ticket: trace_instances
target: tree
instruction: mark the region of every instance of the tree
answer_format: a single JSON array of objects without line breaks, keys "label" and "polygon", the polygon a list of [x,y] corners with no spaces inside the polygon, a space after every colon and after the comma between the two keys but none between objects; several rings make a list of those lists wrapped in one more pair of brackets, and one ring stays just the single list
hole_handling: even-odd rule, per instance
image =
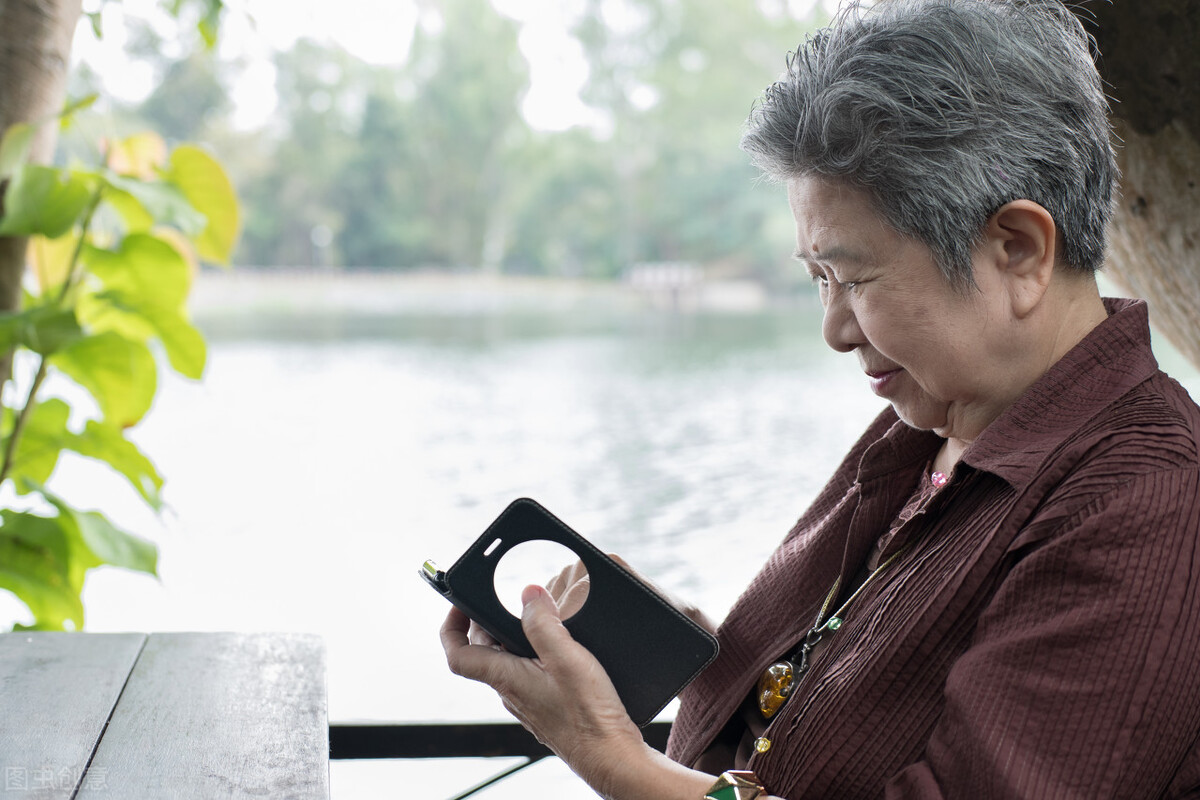
[{"label": "tree", "polygon": [[[116,527],[97,511],[80,511],[44,486],[67,449],[112,468],[154,509],[160,509],[161,476],[125,433],[148,412],[157,390],[156,346],[176,372],[199,379],[206,363],[206,343],[188,319],[185,303],[198,259],[226,264],[239,228],[236,199],[221,166],[202,149],[184,145],[170,151],[162,139],[150,133],[105,143],[100,165],[46,166],[55,130],[94,97],[61,109],[65,75],[57,72],[43,83],[36,99],[23,98],[20,81],[0,88],[0,106],[18,119],[3,128],[0,149],[0,237],[7,262],[0,265],[6,282],[16,281],[10,307],[0,309],[0,350],[6,361],[0,381],[0,487],[6,492],[33,496],[0,509],[0,587],[14,593],[33,612],[33,628],[83,626],[82,588],[87,571],[104,563],[154,573],[157,554],[155,546]],[[12,3],[1,6],[0,24],[17,22],[25,27],[0,27],[0,51],[19,75],[45,65],[49,44],[62,45],[52,52],[65,63],[67,51],[62,41],[80,12],[77,5]],[[75,409],[65,399],[44,396],[43,383],[52,375],[73,382],[94,400]],[[44,34],[27,52],[9,36]],[[16,355],[30,368],[10,375]],[[28,263],[33,279],[20,284]]]},{"label": "tree", "polygon": [[[5,77],[0,83],[0,131],[7,131],[12,125],[55,118],[64,103],[71,43],[81,12],[81,0],[8,0],[0,5],[0,74]],[[0,311],[13,311],[19,307],[28,241],[24,236],[0,237]],[[52,157],[56,139],[56,125],[42,125],[37,130],[28,156],[34,163],[47,163]],[[6,379],[11,369],[11,356],[5,355],[0,363],[0,378]]]},{"label": "tree", "polygon": [[[253,264],[276,266],[316,266],[344,263],[340,236],[348,211],[338,201],[342,182],[353,179],[347,174],[347,164],[361,145],[355,138],[360,125],[370,67],[341,48],[322,45],[309,39],[301,39],[288,51],[275,56],[279,110],[275,129],[259,133],[259,146],[263,152],[258,165],[244,164],[241,188],[249,210],[241,259]],[[323,231],[333,238],[326,243],[321,237]]]},{"label": "tree", "polygon": [[496,13],[487,0],[461,0],[441,5],[441,23],[417,29],[408,70],[415,84],[412,124],[403,140],[410,162],[408,193],[423,199],[423,217],[432,227],[435,262],[446,266],[498,268],[504,254],[511,224],[511,193],[520,177],[507,167],[509,157],[529,133],[520,113],[520,100],[528,84],[528,67],[518,51],[516,24]]},{"label": "tree", "polygon": [[1138,3],[1110,3],[1091,0],[1076,10],[1097,39],[1101,56],[1100,69],[1114,96],[1115,127],[1121,143],[1117,154],[1123,175],[1122,197],[1113,225],[1112,266],[1134,294],[1146,297],[1152,304],[1156,326],[1191,361],[1200,367],[1200,216],[1196,215],[1200,192],[1200,59],[1200,6],[1190,0],[1144,0]]},{"label": "tree", "polygon": [[[8,130],[13,124],[38,122],[55,118],[64,106],[72,41],[82,14],[82,0],[6,0],[0,7],[0,76],[0,131]],[[0,311],[16,310],[20,303],[20,290],[28,242],[21,236],[0,236]],[[223,0],[162,0],[162,5],[177,16],[198,12],[198,28],[207,42],[212,43],[223,7]],[[53,157],[57,129],[56,125],[39,125],[28,155],[32,163],[47,163]],[[93,26],[99,27],[99,13],[95,12],[90,15]],[[7,376],[10,366],[4,361],[0,375]]]},{"label": "tree", "polygon": [[617,180],[611,169],[612,156],[606,143],[597,141],[589,132],[578,128],[561,132],[533,134],[514,157],[513,169],[522,176],[512,195],[513,212],[506,261],[506,271],[569,277],[608,278],[619,274],[622,265],[616,233],[622,216]]},{"label": "tree", "polygon": [[725,266],[733,271],[770,270],[786,243],[768,222],[779,215],[782,203],[753,187],[754,173],[737,147],[741,126],[754,98],[782,67],[784,53],[799,42],[801,27],[789,14],[765,15],[756,3],[706,5],[650,0],[622,3],[626,21],[618,27],[604,21],[615,16],[612,0],[590,0],[576,32],[587,54],[592,76],[585,99],[612,118],[612,171],[618,178],[623,214],[618,235],[622,262],[681,259]]},{"label": "tree", "polygon": [[487,0],[457,0],[426,11],[404,67],[371,67],[341,50],[304,40],[276,59],[282,130],[274,134],[269,166],[243,184],[249,215],[243,256],[261,264],[302,265],[317,263],[311,234],[321,228],[331,237],[326,263],[391,268],[423,266],[499,269],[508,251],[514,225],[515,201],[525,178],[514,161],[531,136],[518,108],[528,81],[528,68],[518,49],[516,23],[498,14]]}]

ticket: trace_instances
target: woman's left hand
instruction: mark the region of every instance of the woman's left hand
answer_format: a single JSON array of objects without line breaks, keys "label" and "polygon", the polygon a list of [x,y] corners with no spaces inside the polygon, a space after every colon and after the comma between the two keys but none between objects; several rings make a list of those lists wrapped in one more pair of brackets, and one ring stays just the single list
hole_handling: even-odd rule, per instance
[{"label": "woman's left hand", "polygon": [[470,643],[471,621],[460,610],[452,609],[441,630],[441,640],[451,672],[489,685],[499,693],[506,708],[544,744],[603,795],[630,759],[642,756],[645,747],[640,731],[629,717],[608,675],[590,652],[574,640],[563,625],[558,607],[546,588],[531,585],[523,591],[522,627],[538,658],[523,658],[489,645]]}]

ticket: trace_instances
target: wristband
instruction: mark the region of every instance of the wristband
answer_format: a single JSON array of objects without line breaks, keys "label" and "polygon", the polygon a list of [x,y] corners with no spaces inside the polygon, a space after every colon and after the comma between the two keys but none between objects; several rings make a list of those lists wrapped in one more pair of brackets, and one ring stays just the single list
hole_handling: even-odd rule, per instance
[{"label": "wristband", "polygon": [[751,771],[734,770],[722,773],[717,780],[707,791],[704,800],[754,800],[767,797],[767,789]]}]

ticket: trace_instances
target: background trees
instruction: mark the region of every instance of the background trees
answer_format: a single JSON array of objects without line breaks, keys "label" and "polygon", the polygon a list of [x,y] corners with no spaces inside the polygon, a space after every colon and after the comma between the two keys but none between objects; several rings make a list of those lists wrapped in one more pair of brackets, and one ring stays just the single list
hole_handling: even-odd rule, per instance
[{"label": "background trees", "polygon": [[601,124],[558,131],[534,130],[520,112],[530,84],[529,64],[519,45],[520,23],[498,12],[488,0],[427,4],[406,60],[399,66],[374,66],[335,46],[303,39],[275,58],[279,103],[272,123],[257,131],[234,131],[228,94],[238,69],[204,52],[160,68],[160,85],[144,102],[121,110],[125,130],[150,127],[173,139],[209,141],[237,180],[247,216],[238,264],[267,267],[319,266],[393,269],[432,268],[543,275],[611,277],[637,261],[688,260],[737,274],[769,273],[787,247],[786,205],[760,188],[737,145],[740,127],[754,97],[782,67],[784,53],[801,39],[806,25],[769,4],[741,3],[702,8],[667,0],[621,2],[622,22],[614,23],[612,3],[588,0],[573,33],[582,43],[591,76],[583,97]]}]

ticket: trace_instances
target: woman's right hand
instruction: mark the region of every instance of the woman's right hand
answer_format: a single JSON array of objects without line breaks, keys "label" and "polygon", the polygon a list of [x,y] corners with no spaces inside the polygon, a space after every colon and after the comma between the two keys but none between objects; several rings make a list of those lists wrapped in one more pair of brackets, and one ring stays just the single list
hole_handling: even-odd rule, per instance
[{"label": "woman's right hand", "polygon": [[[582,561],[577,561],[562,570],[545,585],[558,606],[562,619],[568,619],[583,607],[590,589],[590,577]],[[668,593],[636,571],[621,557],[610,553],[609,557],[647,586],[680,612],[709,632],[715,634],[717,626],[697,606],[680,601]]]}]

